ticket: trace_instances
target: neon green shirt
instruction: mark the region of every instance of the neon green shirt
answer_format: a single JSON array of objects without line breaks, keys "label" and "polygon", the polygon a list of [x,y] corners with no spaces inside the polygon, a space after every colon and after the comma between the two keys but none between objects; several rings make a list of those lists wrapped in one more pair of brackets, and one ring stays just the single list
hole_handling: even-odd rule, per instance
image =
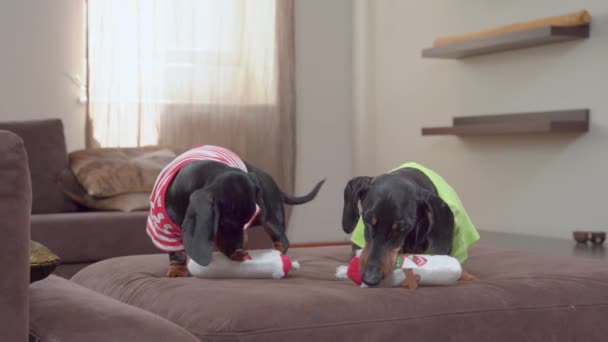
[{"label": "neon green shirt", "polygon": [[[479,235],[456,192],[443,178],[433,171],[419,164],[411,162],[412,163],[406,163],[391,171],[399,170],[405,168],[414,168],[424,173],[431,181],[435,187],[440,198],[448,205],[452,212],[454,217],[454,234],[451,255],[456,258],[462,263],[468,258],[467,249],[479,239]],[[360,218],[350,240],[362,249],[365,245],[364,231],[365,227],[361,218]]]}]

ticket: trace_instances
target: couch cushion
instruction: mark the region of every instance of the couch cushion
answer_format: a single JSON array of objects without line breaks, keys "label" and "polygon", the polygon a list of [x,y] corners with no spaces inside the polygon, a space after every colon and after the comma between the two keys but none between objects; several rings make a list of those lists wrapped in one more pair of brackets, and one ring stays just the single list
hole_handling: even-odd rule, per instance
[{"label": "couch cushion", "polygon": [[290,256],[301,263],[302,269],[289,278],[281,280],[210,280],[191,278],[164,278],[167,262],[164,255],[135,256],[108,260],[86,267],[72,278],[77,283],[162,316],[181,325],[205,341],[412,341],[575,341],[582,333],[585,341],[605,341],[608,329],[604,322],[608,309],[608,263],[591,260],[537,256],[479,245],[472,248],[466,267],[480,277],[479,281],[463,283],[448,287],[425,287],[412,291],[402,288],[376,289],[361,289],[349,281],[334,280],[336,266],[347,263],[351,247],[291,249]]},{"label": "couch cushion", "polygon": [[51,276],[30,286],[30,331],[44,341],[82,341],[93,342],[120,341],[141,342],[162,341],[193,342],[198,340],[182,328],[158,316],[91,291],[67,280],[55,276]]},{"label": "couch cushion", "polygon": [[77,210],[77,206],[61,192],[57,184],[57,180],[61,172],[68,167],[68,158],[62,122],[58,118],[49,120],[43,120],[16,122],[8,122],[0,123],[0,130],[12,131],[23,139],[28,156],[33,196],[32,213],[57,213]]},{"label": "couch cushion", "polygon": [[[148,211],[127,213],[117,212],[84,212],[31,215],[31,233],[32,239],[42,243],[60,257],[63,264],[82,263],[87,263],[119,256],[157,253],[160,251],[155,248],[146,232],[146,224]],[[267,248],[273,245],[261,227],[255,227],[249,230],[249,245],[250,249],[259,248]]]},{"label": "couch cushion", "polygon": [[59,265],[59,266],[53,273],[53,275],[68,279],[69,279],[74,275],[84,268],[92,264],[93,263],[74,263],[70,264],[65,264]]},{"label": "couch cushion", "polygon": [[89,195],[97,197],[109,197],[129,193],[143,192],[149,194],[152,190],[157,177],[164,167],[175,158],[175,153],[170,150],[156,147],[143,147],[139,148],[103,148],[82,150],[73,152],[69,155],[70,167],[80,183]]},{"label": "couch cushion", "polygon": [[61,175],[58,183],[63,193],[75,202],[88,209],[103,211],[120,211],[124,212],[143,211],[149,210],[150,197],[150,193],[127,193],[105,198],[92,197],[76,179],[71,169],[66,169]]}]

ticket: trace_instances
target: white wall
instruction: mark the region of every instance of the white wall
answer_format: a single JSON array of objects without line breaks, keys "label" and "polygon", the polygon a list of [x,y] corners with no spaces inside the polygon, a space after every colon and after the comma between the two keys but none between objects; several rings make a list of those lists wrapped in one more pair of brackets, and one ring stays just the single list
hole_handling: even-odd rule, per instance
[{"label": "white wall", "polygon": [[374,14],[375,6],[369,0],[355,0],[353,8],[353,98],[353,135],[352,140],[353,152],[353,169],[357,175],[372,174],[376,171],[376,146],[377,142],[376,137],[377,120],[375,116],[375,94],[377,90],[374,83],[375,77],[375,42],[374,35],[375,31]]},{"label": "white wall", "polygon": [[65,127],[67,144],[70,150],[84,147],[85,107],[76,101],[81,91],[64,74],[82,74],[84,32],[82,28],[82,13],[84,0],[21,0],[17,1],[3,0],[0,4],[0,46],[2,46],[0,57],[0,121],[54,118],[62,118]]},{"label": "white wall", "polygon": [[[351,52],[352,38],[352,5],[350,1],[296,0],[297,116],[297,174],[296,189],[299,194],[309,191],[318,180],[328,178],[318,198],[313,203],[297,207],[294,211],[289,236],[295,242],[339,241],[345,238],[340,225],[343,187],[351,173],[352,154],[351,150],[352,72]],[[0,44],[2,51],[0,58],[0,121],[35,119],[58,117],[63,119],[69,151],[84,147],[85,107],[77,103],[79,89],[63,74],[81,74],[83,61],[82,0],[30,0],[0,1]]]},{"label": "white wall", "polygon": [[[606,230],[608,215],[605,195],[608,191],[608,102],[607,98],[608,70],[608,3],[603,0],[570,1],[562,0],[522,0],[500,1],[472,0],[439,0],[419,1],[383,0],[373,2],[370,21],[374,22],[372,41],[374,49],[369,51],[371,62],[366,65],[373,77],[370,87],[375,88],[374,107],[370,115],[375,115],[376,172],[382,172],[407,160],[419,161],[441,173],[458,191],[478,228],[549,236],[568,237],[575,229]],[[420,52],[438,36],[481,29],[511,22],[571,12],[583,8],[589,9],[593,19],[590,40],[552,45],[455,61],[449,60],[421,59]],[[452,116],[560,109],[591,108],[591,131],[584,135],[488,138],[422,137],[419,129],[424,126],[450,125]]]},{"label": "white wall", "polygon": [[352,174],[352,19],[353,3],[349,0],[295,0],[295,11],[297,106],[297,150],[296,191],[300,194],[309,191],[318,179],[327,178],[326,183],[316,200],[308,204],[296,207],[293,211],[292,220],[289,230],[289,237],[292,242],[306,242],[339,241],[347,239],[341,228],[341,217],[344,186]]}]

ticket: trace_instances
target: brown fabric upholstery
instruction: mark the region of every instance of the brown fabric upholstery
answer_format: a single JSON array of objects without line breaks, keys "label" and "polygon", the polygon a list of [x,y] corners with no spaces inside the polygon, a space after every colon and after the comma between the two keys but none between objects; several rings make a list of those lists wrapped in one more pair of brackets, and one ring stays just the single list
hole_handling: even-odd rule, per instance
[{"label": "brown fabric upholstery", "polygon": [[79,263],[96,261],[118,256],[139,254],[158,253],[146,233],[147,212],[122,213],[118,212],[80,212],[76,213],[42,214],[32,216],[31,227],[31,235],[33,239],[43,244],[60,257],[63,263]]},{"label": "brown fabric upholstery", "polygon": [[361,289],[349,281],[334,280],[335,268],[349,260],[350,247],[291,249],[290,256],[302,264],[301,271],[284,280],[207,280],[192,278],[167,278],[163,276],[166,269],[166,258],[161,255],[137,256],[107,260],[85,268],[73,277],[73,281],[171,320],[181,325],[205,341],[409,341],[573,341],[584,331],[585,341],[604,341],[608,335],[608,327],[604,322],[608,314],[608,263],[593,260],[536,256],[479,245],[472,248],[467,266],[470,271],[479,276],[481,280],[448,287],[425,287],[412,291],[402,288],[380,289]]},{"label": "brown fabric upholstery", "polygon": [[[32,239],[42,243],[61,258],[63,264],[87,263],[120,256],[159,253],[146,233],[146,224],[148,211],[128,213],[116,212],[87,212],[33,215],[31,221],[31,233]],[[258,226],[249,230],[249,245],[250,249],[259,248],[267,248],[272,245],[264,230]]]},{"label": "brown fabric upholstery", "polygon": [[92,264],[90,263],[73,263],[71,264],[61,264],[53,273],[53,275],[69,279],[74,275],[80,271],[82,269]]},{"label": "brown fabric upholstery", "polygon": [[1,232],[0,245],[0,258],[2,262],[3,272],[0,278],[0,341],[26,341],[28,329],[28,303],[27,290],[29,283],[29,221],[31,206],[31,186],[26,151],[22,140],[14,134],[6,131],[0,131],[0,228]]},{"label": "brown fabric upholstery", "polygon": [[121,341],[138,342],[168,341],[175,342],[193,342],[198,340],[182,328],[158,316],[91,291],[64,279],[53,276],[33,284],[30,288],[31,305],[30,310],[30,330],[44,341],[78,342],[82,341],[93,342]]},{"label": "brown fabric upholstery", "polygon": [[28,154],[33,194],[32,213],[53,213],[75,211],[78,207],[61,192],[56,182],[61,172],[68,167],[68,158],[62,122],[58,119],[0,123],[0,130],[12,131],[23,139]]}]

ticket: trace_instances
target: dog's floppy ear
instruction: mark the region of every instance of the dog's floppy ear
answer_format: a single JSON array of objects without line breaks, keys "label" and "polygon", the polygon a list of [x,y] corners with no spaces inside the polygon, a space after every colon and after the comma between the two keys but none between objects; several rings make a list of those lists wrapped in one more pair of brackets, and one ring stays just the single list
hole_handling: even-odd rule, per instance
[{"label": "dog's floppy ear", "polygon": [[214,247],[214,239],[218,228],[219,212],[211,194],[206,190],[197,190],[190,195],[190,202],[185,217],[181,226],[182,230],[183,240],[184,247],[187,255],[200,265],[206,266],[211,262],[212,254]]},{"label": "dog's floppy ear", "polygon": [[359,202],[363,200],[372,181],[372,177],[362,176],[360,177],[356,177],[350,180],[347,184],[344,191],[344,204],[342,222],[342,226],[345,233],[350,234],[354,229],[360,217],[359,206],[358,208]]},{"label": "dog's floppy ear", "polygon": [[449,254],[451,251],[454,227],[454,216],[451,210],[445,201],[438,196],[428,191],[422,191],[418,200],[419,208],[418,212],[420,216],[417,223],[416,231],[411,233],[416,233],[416,239],[418,243],[428,241],[428,247],[433,254]]}]

